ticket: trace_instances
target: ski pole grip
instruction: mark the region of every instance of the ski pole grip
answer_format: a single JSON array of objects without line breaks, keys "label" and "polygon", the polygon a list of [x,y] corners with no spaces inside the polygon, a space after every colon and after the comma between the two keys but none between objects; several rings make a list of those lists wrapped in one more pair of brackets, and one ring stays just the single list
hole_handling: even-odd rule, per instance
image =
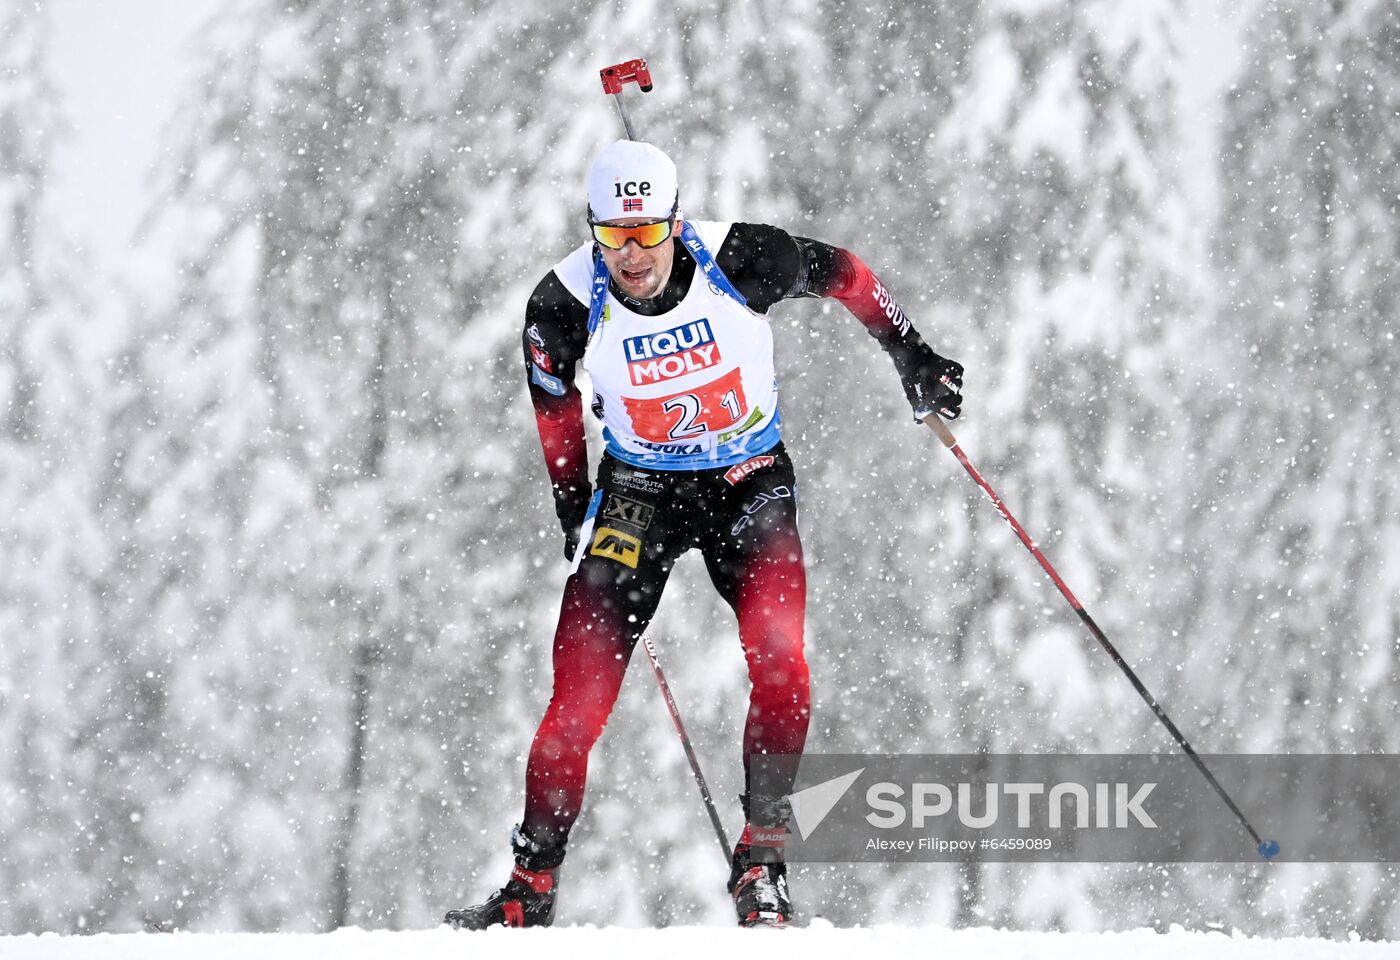
[{"label": "ski pole grip", "polygon": [[653,86],[647,62],[644,58],[638,58],[600,69],[600,75],[605,94],[619,95],[625,83],[636,82],[642,92],[650,92]]},{"label": "ski pole grip", "polygon": [[956,438],[940,416],[936,413],[932,413],[922,421],[930,427],[944,446],[950,449],[955,446],[957,442]]}]

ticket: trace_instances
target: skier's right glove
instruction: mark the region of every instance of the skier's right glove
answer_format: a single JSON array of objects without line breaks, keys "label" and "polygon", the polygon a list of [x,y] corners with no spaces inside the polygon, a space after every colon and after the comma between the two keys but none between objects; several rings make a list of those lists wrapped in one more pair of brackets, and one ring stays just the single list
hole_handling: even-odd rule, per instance
[{"label": "skier's right glove", "polygon": [[580,533],[592,495],[591,487],[586,485],[581,489],[573,489],[566,491],[556,491],[556,511],[565,539],[564,555],[567,562],[572,562],[579,545]]}]

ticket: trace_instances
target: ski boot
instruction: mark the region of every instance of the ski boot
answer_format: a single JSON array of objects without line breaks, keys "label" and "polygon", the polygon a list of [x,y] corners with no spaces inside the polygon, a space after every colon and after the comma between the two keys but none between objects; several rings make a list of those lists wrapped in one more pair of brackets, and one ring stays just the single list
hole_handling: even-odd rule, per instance
[{"label": "ski boot", "polygon": [[518,825],[511,836],[516,862],[508,883],[494,893],[484,903],[447,912],[443,922],[454,929],[480,930],[495,926],[518,927],[546,927],[552,924],[555,908],[558,864],[562,861],[562,850],[549,850],[531,840]]},{"label": "ski boot", "polygon": [[[785,824],[790,811],[785,798],[763,810],[764,820],[784,824],[773,828],[747,823],[733,853],[728,889],[734,900],[739,925],[744,927],[765,926],[786,927],[793,913],[787,885],[783,848],[787,832]],[[749,798],[743,796],[746,819],[750,812]]]},{"label": "ski boot", "polygon": [[730,892],[734,899],[739,925],[745,927],[766,926],[781,927],[786,926],[792,914],[792,908],[787,886],[785,864],[752,864],[736,878],[730,888]]}]

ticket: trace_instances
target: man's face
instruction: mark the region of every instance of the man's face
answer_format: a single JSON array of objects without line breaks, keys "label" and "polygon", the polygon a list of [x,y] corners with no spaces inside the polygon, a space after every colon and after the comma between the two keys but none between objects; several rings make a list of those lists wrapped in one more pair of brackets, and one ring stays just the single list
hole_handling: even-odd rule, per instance
[{"label": "man's face", "polygon": [[[643,248],[633,239],[628,239],[622,248],[617,250],[598,244],[603,260],[618,288],[631,297],[642,300],[654,298],[663,290],[669,278],[674,258],[674,244],[669,236],[663,243],[651,248]],[[605,221],[610,226],[629,226],[651,222],[645,218],[622,218]],[[672,231],[673,238],[681,225],[676,222]]]}]

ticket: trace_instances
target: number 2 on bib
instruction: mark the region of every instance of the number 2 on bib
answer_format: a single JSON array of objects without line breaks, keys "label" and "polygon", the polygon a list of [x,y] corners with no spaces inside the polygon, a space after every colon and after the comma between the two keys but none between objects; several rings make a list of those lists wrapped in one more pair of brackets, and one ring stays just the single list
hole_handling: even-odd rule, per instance
[{"label": "number 2 on bib", "polygon": [[739,370],[735,369],[712,382],[686,392],[654,398],[623,397],[623,401],[636,434],[645,440],[657,443],[674,442],[721,430],[740,421],[747,408]]}]

